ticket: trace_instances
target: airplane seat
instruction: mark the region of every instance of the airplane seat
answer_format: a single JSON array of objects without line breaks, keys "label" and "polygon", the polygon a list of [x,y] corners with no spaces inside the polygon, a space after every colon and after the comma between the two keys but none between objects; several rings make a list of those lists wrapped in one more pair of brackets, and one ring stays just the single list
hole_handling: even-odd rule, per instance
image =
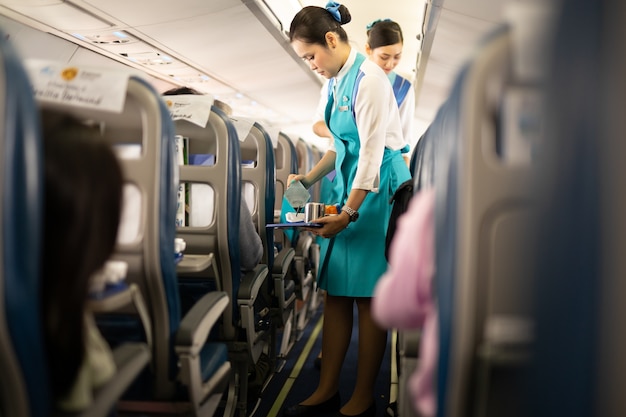
[{"label": "airplane seat", "polygon": [[[540,162],[533,184],[539,197],[541,215],[535,226],[536,240],[534,277],[536,302],[533,311],[536,324],[528,389],[528,415],[615,416],[626,415],[626,399],[621,388],[626,374],[624,351],[626,344],[623,321],[626,267],[623,251],[626,234],[624,217],[626,176],[623,160],[626,150],[623,138],[626,133],[624,110],[626,99],[624,74],[626,63],[623,41],[626,37],[626,8],[622,1],[603,0],[594,2],[564,1],[556,27],[546,85],[546,135],[551,139],[543,144]],[[585,38],[573,38],[581,24],[585,26]]]},{"label": "airplane seat", "polygon": [[[296,150],[290,138],[285,134],[280,132],[274,153],[276,166],[276,182],[274,212],[274,222],[279,223],[285,220],[284,216],[287,209],[285,205],[284,193],[288,187],[287,181],[289,174],[298,173],[298,160]],[[297,230],[285,229],[277,229],[274,230],[274,241],[278,251],[284,247],[294,247],[299,233]],[[296,278],[298,284],[302,281]]]},{"label": "airplane seat", "polygon": [[415,146],[411,155],[410,164],[410,171],[414,180],[414,191],[416,192],[427,186],[431,186],[433,182],[433,172],[434,168],[433,155],[434,146],[433,142],[434,128],[431,124],[424,133]]},{"label": "airplane seat", "polygon": [[275,155],[276,175],[275,203],[274,204],[274,222],[280,222],[280,212],[284,193],[287,188],[287,179],[289,174],[298,172],[298,166],[297,155],[290,138],[285,135],[284,133],[280,132],[278,138],[276,147],[274,150]]},{"label": "airplane seat", "polygon": [[[311,188],[311,201],[324,203],[325,204],[332,204],[333,202],[331,198],[327,194],[323,194],[322,189],[324,187],[324,183],[328,181],[328,177],[324,177],[323,179],[314,184]],[[319,240],[324,239],[318,236],[311,242],[310,253],[310,262],[311,274],[313,277],[317,277],[317,270],[319,265],[320,249]],[[314,278],[312,285],[313,290],[310,296],[309,307],[310,315],[317,310],[322,299],[320,291],[318,291],[316,280]],[[324,154],[320,149],[313,145],[309,145],[312,157],[312,166],[314,166],[320,161]]]},{"label": "airplane seat", "polygon": [[[49,387],[42,319],[40,307],[41,275],[38,259],[40,255],[42,238],[43,198],[43,149],[39,113],[33,96],[23,91],[32,91],[32,87],[23,67],[12,47],[4,36],[0,36],[0,110],[4,121],[0,146],[0,154],[3,160],[0,187],[3,198],[2,211],[2,242],[0,282],[0,364],[3,370],[3,377],[0,383],[0,414],[8,416],[26,416],[70,415],[55,409]],[[113,358],[117,370],[109,381],[93,392],[93,402],[84,410],[71,414],[75,416],[106,416],[114,408],[119,398],[149,361],[150,354],[146,345],[129,343],[113,348]]]},{"label": "airplane seat", "polygon": [[[295,252],[294,259],[294,266],[291,270],[291,274],[296,285],[296,292],[297,298],[296,305],[297,329],[299,338],[312,312],[311,304],[315,282],[313,273],[314,269],[311,247],[314,242],[313,235],[307,232],[303,232],[296,229],[275,229],[276,241],[293,248]],[[279,216],[279,221],[286,222],[285,213],[294,211],[283,196],[286,189],[288,175],[292,173],[301,173],[302,167],[297,147],[287,135],[280,133],[276,153],[281,168],[277,170],[277,184],[280,184],[283,193],[280,197],[280,201],[276,198],[276,203],[281,205],[275,206],[276,212]],[[302,153],[307,151],[307,144],[299,138],[299,145]]]},{"label": "airplane seat", "polygon": [[[214,324],[219,320],[228,304],[228,295],[223,292],[214,292],[203,297],[184,316],[181,312],[180,299],[174,254],[177,182],[173,124],[166,106],[152,86],[140,78],[126,75],[126,86],[120,111],[46,101],[40,103],[42,111],[71,114],[81,120],[87,120],[100,126],[99,134],[113,146],[119,158],[125,178],[123,211],[116,248],[112,258],[128,265],[126,280],[128,290],[121,293],[131,299],[132,305],[118,294],[93,302],[97,323],[107,341],[113,345],[131,340],[139,340],[148,343],[152,351],[152,361],[150,365],[119,404],[119,408],[126,411],[167,411],[183,408],[198,416],[213,415],[231,379],[231,368],[225,344],[210,341],[208,337]],[[107,70],[89,70],[95,72]]]},{"label": "airplane seat", "polygon": [[2,219],[0,242],[1,251],[0,288],[0,366],[3,376],[0,382],[0,414],[5,416],[28,417],[48,416],[51,400],[47,384],[46,365],[42,324],[40,318],[40,270],[38,261],[42,239],[43,178],[42,143],[38,118],[33,96],[25,92],[30,91],[30,84],[17,55],[3,33],[0,37],[0,118],[2,116],[0,146],[1,169],[0,194],[3,200],[0,208]]},{"label": "airplane seat", "polygon": [[[177,268],[181,290],[190,298],[215,291],[225,291],[232,301],[225,311],[215,338],[227,344],[229,357],[235,368],[235,386],[230,394],[235,396],[234,404],[241,415],[246,415],[248,403],[248,372],[258,361],[264,351],[268,351],[269,329],[259,328],[255,325],[255,305],[263,295],[263,287],[266,283],[269,271],[266,264],[258,264],[253,270],[243,273],[240,267],[239,237],[240,210],[242,199],[242,158],[237,129],[228,116],[216,106],[212,106],[206,124],[199,125],[188,120],[174,120],[177,136],[186,144],[190,161],[200,158],[197,163],[180,165],[180,184],[186,184],[187,204],[190,208],[185,224],[178,227],[177,236],[185,240],[186,248],[183,259]],[[168,96],[168,100],[175,100],[174,96]]]},{"label": "airplane seat", "polygon": [[[315,166],[320,160],[323,155],[317,147],[313,145],[308,145],[309,150],[311,157],[311,167]],[[321,200],[321,192],[320,190],[321,186],[321,182],[317,182],[312,186],[310,190],[311,194],[311,201],[316,202],[325,202]]]},{"label": "airplane seat", "polygon": [[[339,202],[337,197],[333,194],[334,186],[333,182],[335,177],[335,171],[334,169],[319,181],[319,189],[320,197],[319,201],[325,204],[338,204]],[[311,246],[311,257],[312,275],[317,278],[320,259],[320,243],[324,238],[317,236]],[[323,299],[324,290],[319,290],[317,286],[317,282],[314,282],[314,289],[311,301],[311,308],[314,312],[317,310]],[[319,151],[319,157],[318,162],[324,156],[324,152]]]},{"label": "airplane seat", "polygon": [[[298,324],[298,330],[303,330],[308,320],[314,312],[317,307],[316,277],[314,273],[317,269],[318,265],[313,264],[314,260],[319,260],[319,247],[315,244],[315,240],[312,234],[308,232],[299,232],[295,246],[296,252],[296,261],[298,269],[304,278],[300,287],[301,298],[304,302],[304,306],[299,315]],[[304,139],[299,138],[295,144],[297,154],[298,168],[298,173],[303,175],[309,172],[313,168],[315,161],[315,157],[311,146]],[[310,202],[320,202],[314,198],[320,197],[319,187],[321,183],[317,182],[311,186],[310,190],[311,198]],[[317,254],[313,251],[318,250]]]},{"label": "airplane seat", "polygon": [[411,156],[409,162],[409,170],[413,176],[416,170],[416,168],[417,160],[421,157],[420,154],[423,153],[423,150],[418,150],[418,146],[420,141],[423,139],[426,134],[428,130],[428,127],[427,129],[418,140],[416,144],[411,153]]},{"label": "airplane seat", "polygon": [[[268,133],[260,124],[254,123],[248,135],[241,144],[242,160],[255,162],[251,164],[244,164],[242,171],[242,177],[245,197],[263,242],[264,251],[262,260],[268,267],[272,274],[272,282],[265,286],[265,296],[271,301],[272,329],[271,333],[272,339],[269,347],[271,360],[274,364],[278,356],[284,357],[293,345],[295,337],[293,325],[295,314],[295,303],[296,297],[295,284],[289,272],[293,263],[295,252],[293,248],[284,247],[279,250],[274,246],[274,230],[265,226],[274,222],[274,209],[276,185],[276,172],[273,145]],[[280,348],[277,354],[275,339],[278,335],[279,328],[283,329]]]},{"label": "airplane seat", "polygon": [[[541,141],[543,64],[543,46],[546,40],[551,5],[528,2],[510,4],[508,23],[497,28],[486,37],[459,73],[451,93],[443,108],[441,134],[435,142],[436,234],[436,287],[439,321],[439,352],[437,382],[437,416],[478,415],[482,416],[521,415],[523,400],[520,395],[528,362],[532,338],[531,229],[536,213],[536,199],[530,184],[537,157],[537,144]],[[530,21],[538,22],[536,31],[523,31]]]},{"label": "airplane seat", "polygon": [[[409,378],[416,368],[419,360],[419,348],[421,341],[421,329],[397,330],[398,377],[399,375],[397,406],[399,415],[408,417],[417,415],[408,393]],[[433,142],[437,140],[438,126],[436,117],[434,122],[429,126],[417,143],[412,152],[410,160],[410,168],[414,185],[414,194],[424,188],[433,186],[434,156],[434,147]]]}]

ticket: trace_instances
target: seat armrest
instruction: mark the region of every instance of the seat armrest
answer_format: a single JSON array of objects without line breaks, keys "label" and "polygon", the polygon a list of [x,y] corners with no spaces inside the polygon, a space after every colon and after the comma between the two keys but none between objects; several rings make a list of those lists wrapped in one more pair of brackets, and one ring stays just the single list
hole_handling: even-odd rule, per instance
[{"label": "seat armrest", "polygon": [[310,233],[306,234],[301,233],[298,238],[296,246],[296,255],[301,256],[305,258],[308,257],[309,252],[310,248],[313,243],[313,237]]},{"label": "seat armrest", "polygon": [[289,267],[292,263],[295,256],[295,250],[292,248],[283,248],[274,259],[273,269],[272,274],[282,277],[286,276]]},{"label": "seat armrest", "polygon": [[205,343],[212,328],[222,315],[229,302],[229,298],[225,292],[216,291],[205,294],[200,300],[198,300],[183,318],[176,334],[176,352],[191,350],[191,354],[197,354],[201,350]]},{"label": "seat armrest", "polygon": [[116,371],[113,377],[102,386],[94,391],[94,400],[87,410],[79,413],[61,414],[54,414],[58,417],[63,416],[86,417],[108,417],[119,399],[149,362],[151,357],[150,351],[148,347],[145,343],[124,343],[113,350],[113,358],[116,365]]},{"label": "seat armrest", "polygon": [[258,264],[253,270],[246,273],[242,279],[238,293],[238,304],[252,304],[256,298],[261,287],[265,281],[268,273],[268,267],[264,264]]}]

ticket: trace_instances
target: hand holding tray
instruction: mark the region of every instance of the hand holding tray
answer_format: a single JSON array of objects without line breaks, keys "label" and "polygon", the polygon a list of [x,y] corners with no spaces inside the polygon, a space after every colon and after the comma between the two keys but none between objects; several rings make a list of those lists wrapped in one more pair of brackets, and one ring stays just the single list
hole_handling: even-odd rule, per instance
[{"label": "hand holding tray", "polygon": [[292,222],[280,223],[266,224],[266,228],[319,228],[323,226],[323,224],[319,223],[311,222],[307,223],[307,222],[302,221],[300,222]]}]

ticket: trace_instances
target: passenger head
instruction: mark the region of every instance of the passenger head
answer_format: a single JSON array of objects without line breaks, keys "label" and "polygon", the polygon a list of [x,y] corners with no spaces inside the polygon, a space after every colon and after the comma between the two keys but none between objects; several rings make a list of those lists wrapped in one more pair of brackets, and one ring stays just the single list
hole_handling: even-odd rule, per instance
[{"label": "passenger head", "polygon": [[346,6],[330,1],[325,8],[310,6],[304,8],[297,13],[291,23],[289,36],[292,47],[299,56],[309,64],[311,70],[315,71],[326,78],[330,78],[336,75],[346,61],[350,51],[347,34],[341,25],[351,22],[351,16]]},{"label": "passenger head", "polygon": [[44,234],[42,255],[43,293],[43,318],[51,380],[54,394],[58,397],[64,395],[72,385],[85,355],[84,313],[91,276],[102,267],[114,250],[120,218],[123,180],[121,168],[111,147],[99,137],[99,130],[90,128],[68,117],[53,115],[44,116],[44,164],[45,168],[44,209]]},{"label": "passenger head", "polygon": [[180,95],[202,95],[202,93],[192,88],[184,86],[179,86],[181,87],[175,87],[166,91],[162,93],[163,96]]},{"label": "passenger head", "polygon": [[[183,86],[184,87],[176,87],[166,91],[162,93],[163,96],[186,95],[204,95],[204,94],[192,88]],[[232,116],[233,110],[228,104],[217,99],[214,99],[213,105],[221,110],[228,116]]]},{"label": "passenger head", "polygon": [[389,19],[377,20],[367,25],[367,34],[368,38],[365,47],[366,52],[370,59],[383,69],[387,73],[391,72],[398,64],[402,56],[403,42],[403,38],[402,31],[399,24]]}]

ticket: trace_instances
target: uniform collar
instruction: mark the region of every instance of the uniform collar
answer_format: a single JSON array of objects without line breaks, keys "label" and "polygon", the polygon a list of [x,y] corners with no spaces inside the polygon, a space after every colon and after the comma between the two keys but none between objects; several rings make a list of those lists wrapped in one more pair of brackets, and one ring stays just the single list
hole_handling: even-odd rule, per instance
[{"label": "uniform collar", "polygon": [[352,67],[356,59],[357,53],[356,49],[352,48],[351,49],[348,58],[343,66],[335,77],[336,79],[336,84],[338,84],[345,75],[347,75],[350,70]]}]

